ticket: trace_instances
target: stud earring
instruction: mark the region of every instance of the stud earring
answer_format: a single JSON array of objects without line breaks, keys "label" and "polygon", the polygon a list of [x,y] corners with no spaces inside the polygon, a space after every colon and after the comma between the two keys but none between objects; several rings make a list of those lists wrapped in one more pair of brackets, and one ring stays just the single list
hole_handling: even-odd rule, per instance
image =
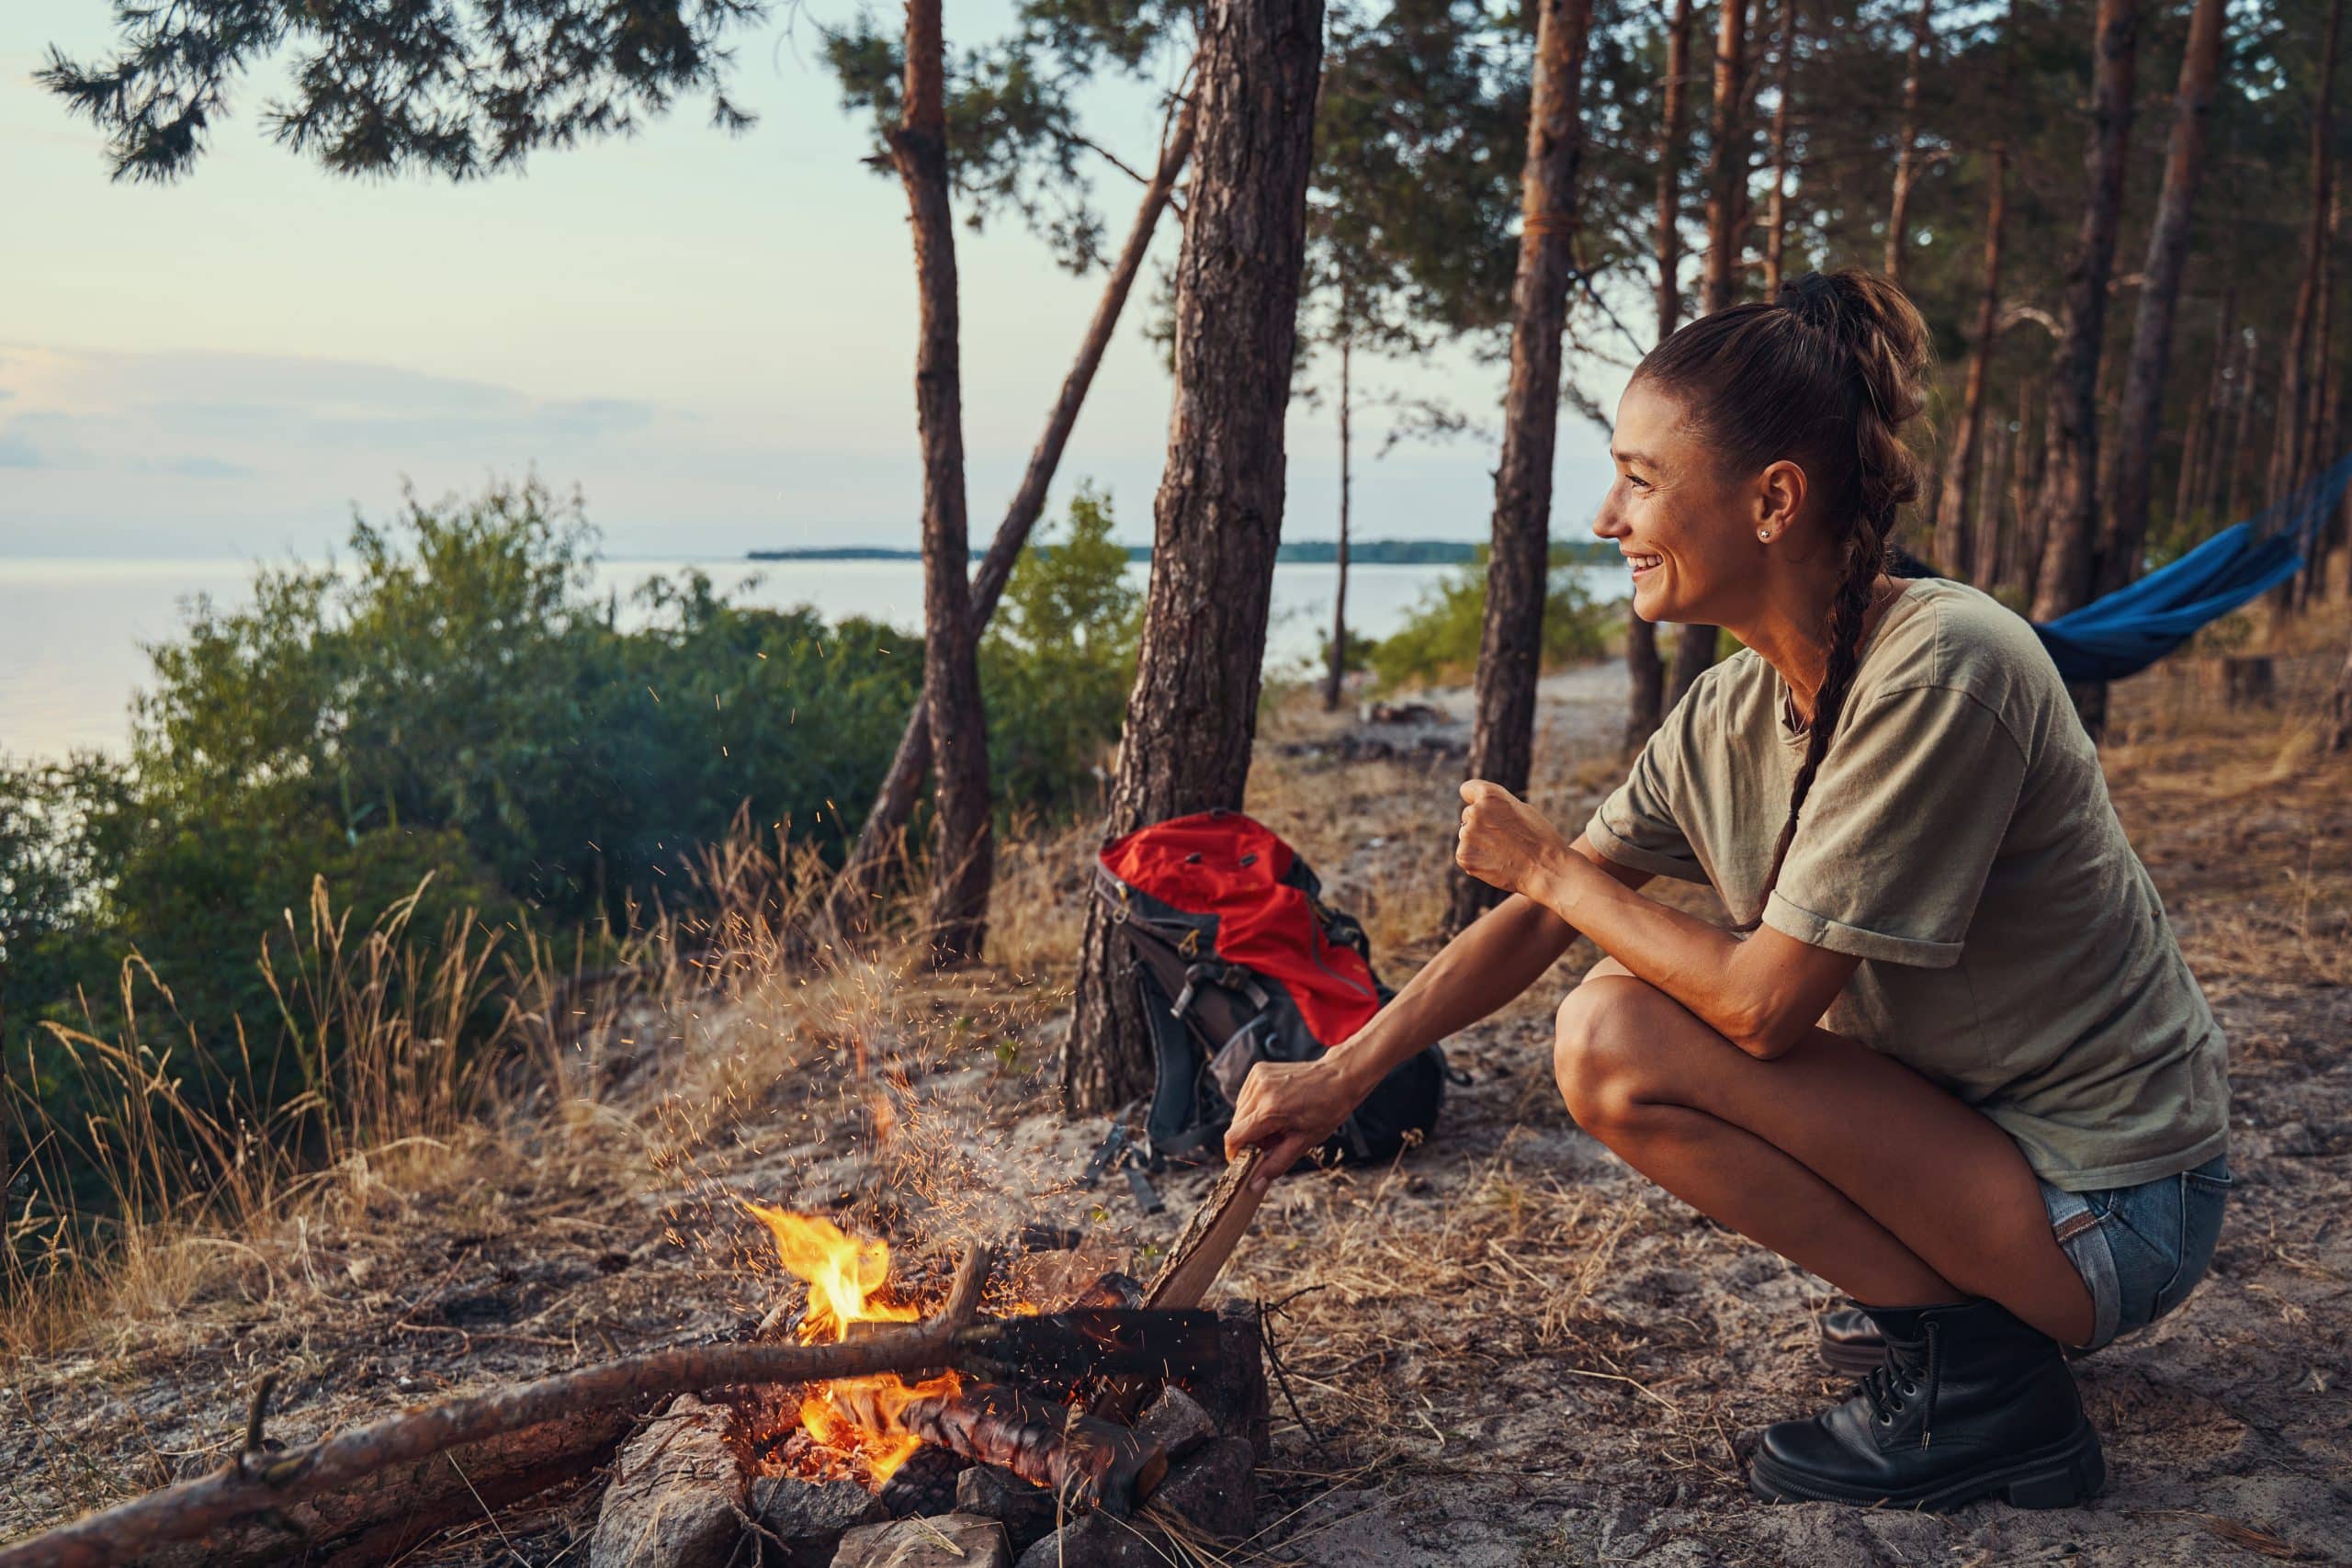
[{"label": "stud earring", "polygon": [[1771,536],[1771,532],[1768,529],[1759,529],[1758,535],[1758,539],[1762,541],[1769,541]]}]

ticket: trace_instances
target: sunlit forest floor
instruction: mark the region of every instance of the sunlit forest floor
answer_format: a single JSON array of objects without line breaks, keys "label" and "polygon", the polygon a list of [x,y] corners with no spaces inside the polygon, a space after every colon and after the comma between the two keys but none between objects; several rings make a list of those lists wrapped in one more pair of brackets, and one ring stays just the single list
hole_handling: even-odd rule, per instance
[{"label": "sunlit forest floor", "polygon": [[[2352,1409],[2346,1404],[2352,1224],[2352,760],[2320,753],[2318,718],[2346,632],[2340,614],[2301,630],[2271,707],[2226,705],[2201,659],[2182,658],[2118,689],[2108,764],[2112,794],[2232,1040],[2235,1193],[2214,1271],[2188,1304],[2153,1330],[2077,1364],[2113,1480],[2091,1506],[2040,1514],[1983,1505],[1948,1517],[1754,1503],[1739,1480],[1747,1433],[1839,1392],[1811,1357],[1825,1287],[1649,1187],[1570,1122],[1549,1079],[1550,1013],[1592,953],[1581,946],[1521,1002],[1448,1045],[1474,1082],[1453,1095],[1434,1142],[1392,1168],[1298,1177],[1277,1189],[1226,1280],[1267,1305],[1287,1373],[1257,1537],[1231,1559],[1321,1564],[2072,1562],[2117,1565],[2342,1558],[2352,1540]],[[0,1539],[221,1462],[237,1446],[254,1382],[280,1375],[273,1433],[292,1441],[441,1394],[642,1349],[746,1331],[785,1291],[734,1197],[822,1210],[914,1253],[1036,1217],[1084,1225],[1105,1256],[1166,1242],[1208,1179],[1164,1176],[1167,1213],[1146,1219],[1119,1183],[1081,1190],[1073,1181],[1102,1123],[1067,1124],[1054,1111],[1053,1067],[1086,892],[1089,835],[1077,829],[1008,845],[987,967],[934,979],[900,951],[813,970],[745,946],[722,987],[683,960],[576,1010],[578,1031],[558,1060],[515,1065],[481,1121],[457,1135],[345,1160],[246,1234],[182,1236],[74,1310],[7,1324],[9,1420],[0,1426]],[[1354,722],[1296,693],[1269,710],[1249,804],[1321,872],[1329,901],[1363,918],[1392,985],[1431,952],[1452,841],[1456,761],[1341,761],[1326,743]],[[1547,682],[1537,802],[1572,830],[1614,780],[1623,674],[1601,664]],[[446,1563],[584,1561],[594,1478],[454,1529],[410,1561]]]}]

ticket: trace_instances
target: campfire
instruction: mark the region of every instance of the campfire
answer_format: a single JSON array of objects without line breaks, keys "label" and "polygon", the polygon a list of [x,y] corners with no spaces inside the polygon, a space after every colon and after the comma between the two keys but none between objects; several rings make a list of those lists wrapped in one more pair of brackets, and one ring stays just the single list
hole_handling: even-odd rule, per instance
[{"label": "campfire", "polygon": [[[921,1315],[913,1305],[896,1299],[890,1280],[890,1251],[887,1241],[854,1238],[824,1217],[795,1213],[747,1201],[741,1206],[772,1235],[781,1266],[808,1288],[808,1301],[794,1332],[806,1344],[846,1341],[861,1323],[914,1323]],[[951,1398],[962,1393],[963,1378],[952,1371],[910,1384],[895,1372],[838,1380],[810,1390],[798,1404],[799,1426],[815,1446],[841,1461],[819,1472],[841,1473],[842,1465],[878,1490],[923,1444],[899,1419],[910,1404],[925,1398]],[[807,1472],[806,1461],[790,1467]]]}]

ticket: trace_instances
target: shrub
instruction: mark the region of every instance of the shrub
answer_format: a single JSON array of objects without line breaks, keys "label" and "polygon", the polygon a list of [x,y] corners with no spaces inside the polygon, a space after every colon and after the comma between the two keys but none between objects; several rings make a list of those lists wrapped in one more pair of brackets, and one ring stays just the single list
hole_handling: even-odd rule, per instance
[{"label": "shrub", "polygon": [[[1476,560],[1453,569],[1426,593],[1398,630],[1371,647],[1367,658],[1383,688],[1468,681],[1475,672],[1486,609],[1487,547],[1481,547]],[[1575,566],[1555,553],[1547,585],[1542,633],[1542,663],[1547,669],[1606,652],[1616,604],[1596,605],[1580,582]]]}]

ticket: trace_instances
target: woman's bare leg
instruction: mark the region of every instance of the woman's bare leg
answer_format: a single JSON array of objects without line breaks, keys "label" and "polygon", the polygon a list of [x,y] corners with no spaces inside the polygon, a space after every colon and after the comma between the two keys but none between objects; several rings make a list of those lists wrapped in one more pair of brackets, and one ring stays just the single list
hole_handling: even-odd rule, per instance
[{"label": "woman's bare leg", "polygon": [[1910,1306],[1984,1295],[2067,1345],[2087,1340],[2095,1319],[2087,1289],[2052,1235],[2037,1181],[2014,1142],[1991,1121],[1904,1066],[1848,1038],[1817,1028],[1788,1054],[1769,1063],[1747,1055],[1665,994],[1605,960],[1560,1007],[1555,1066],[1565,1100],[1579,1123],[1667,1190],[1870,1304]]}]

